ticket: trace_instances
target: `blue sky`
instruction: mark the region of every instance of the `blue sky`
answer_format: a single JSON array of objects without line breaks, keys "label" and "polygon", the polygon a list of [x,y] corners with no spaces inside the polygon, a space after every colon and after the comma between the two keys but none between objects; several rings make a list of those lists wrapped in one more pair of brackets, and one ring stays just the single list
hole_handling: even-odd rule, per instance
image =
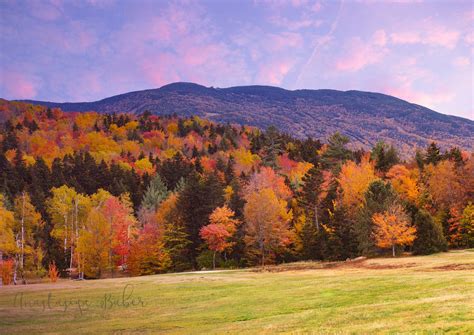
[{"label": "blue sky", "polygon": [[174,81],[192,81],[208,86],[222,87],[256,84],[280,86],[288,89],[313,88],[354,89],[386,93],[426,106],[443,113],[474,119],[473,90],[474,11],[472,1],[380,1],[368,0],[335,1],[279,0],[229,1],[146,1],[82,0],[18,1],[0,0],[0,97],[11,99],[23,98],[56,101],[91,101],[130,91],[158,87]]}]

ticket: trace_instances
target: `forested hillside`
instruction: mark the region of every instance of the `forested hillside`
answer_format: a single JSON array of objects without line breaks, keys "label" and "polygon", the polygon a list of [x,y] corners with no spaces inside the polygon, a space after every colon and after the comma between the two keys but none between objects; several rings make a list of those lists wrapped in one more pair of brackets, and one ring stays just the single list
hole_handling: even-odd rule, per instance
[{"label": "forested hillside", "polygon": [[316,90],[296,90],[292,91],[270,86],[248,86],[224,88],[205,87],[194,83],[173,83],[160,88],[122,94],[94,102],[74,103],[34,102],[51,108],[58,107],[66,111],[96,111],[101,113],[126,112],[140,114],[146,111],[159,115],[177,114],[182,117],[199,116],[217,122],[256,126],[264,129],[272,125],[285,130],[297,138],[312,137],[323,141],[337,131],[351,139],[350,147],[355,148],[362,147],[367,150],[381,140],[396,146],[403,158],[414,154],[417,147],[424,148],[434,140],[443,149],[449,149],[452,145],[467,150],[474,151],[474,121],[441,114],[427,108],[384,94],[358,91]]},{"label": "forested hillside", "polygon": [[432,143],[409,159],[401,162],[397,149],[380,141],[368,151],[349,149],[349,139],[338,133],[332,134],[325,144],[311,138],[299,139],[270,128],[263,130],[246,126],[214,123],[199,117],[157,116],[147,112],[135,114],[64,113],[60,109],[31,105],[26,103],[1,101],[0,112],[2,117],[0,137],[0,259],[3,284],[43,276],[57,267],[63,275],[93,278],[115,275],[140,275],[201,268],[262,265],[299,260],[336,260],[387,253],[397,255],[404,251],[426,254],[462,247],[474,247],[474,154],[454,147],[444,151]]}]

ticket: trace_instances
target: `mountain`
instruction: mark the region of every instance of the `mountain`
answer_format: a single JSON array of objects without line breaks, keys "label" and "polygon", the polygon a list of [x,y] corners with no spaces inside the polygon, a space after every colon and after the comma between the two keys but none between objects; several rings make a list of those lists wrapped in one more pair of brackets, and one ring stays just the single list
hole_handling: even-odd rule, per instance
[{"label": "mountain", "polygon": [[385,94],[358,91],[316,90],[296,90],[292,91],[270,86],[247,86],[224,88],[205,87],[194,83],[173,83],[160,88],[127,93],[93,102],[69,103],[60,103],[28,100],[27,102],[53,107],[58,107],[65,111],[95,111],[103,113],[122,112],[141,113],[147,110],[155,114],[198,115],[219,122],[239,123],[265,128],[273,124],[281,130],[299,137],[309,136],[324,139],[337,130],[350,137],[354,146],[359,146],[367,149],[379,140],[395,144],[404,153],[413,153],[416,147],[424,147],[433,140],[443,148],[457,146],[469,150],[474,150],[474,121],[458,117],[441,114],[427,108]]}]

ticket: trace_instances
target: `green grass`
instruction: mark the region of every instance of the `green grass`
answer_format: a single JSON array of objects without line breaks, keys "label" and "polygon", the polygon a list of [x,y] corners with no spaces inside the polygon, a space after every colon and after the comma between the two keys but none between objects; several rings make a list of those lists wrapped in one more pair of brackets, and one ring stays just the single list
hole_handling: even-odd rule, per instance
[{"label": "green grass", "polygon": [[[231,271],[208,273],[173,274],[79,282],[65,280],[55,284],[38,284],[26,286],[0,288],[0,334],[153,334],[157,333],[196,334],[252,333],[341,334],[396,334],[400,333],[435,334],[449,333],[458,334],[474,333],[474,250],[464,250],[430,256],[389,259],[374,259],[327,269],[274,272]],[[23,293],[23,302],[46,301],[50,292],[54,302],[61,301],[88,300],[92,305],[81,313],[77,306],[47,308],[14,306],[15,295]],[[133,286],[133,297],[144,302],[144,306],[116,306],[105,310],[99,306],[106,293],[119,298],[126,284]]]}]

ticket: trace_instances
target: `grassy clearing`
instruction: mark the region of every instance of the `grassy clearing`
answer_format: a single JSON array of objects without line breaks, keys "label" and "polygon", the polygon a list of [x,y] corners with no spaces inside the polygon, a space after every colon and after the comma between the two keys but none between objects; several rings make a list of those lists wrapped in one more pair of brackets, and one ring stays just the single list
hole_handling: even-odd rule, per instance
[{"label": "grassy clearing", "polygon": [[[474,250],[464,250],[429,256],[392,259],[373,259],[322,269],[291,270],[279,272],[228,271],[209,273],[172,274],[132,278],[110,279],[84,282],[64,281],[54,284],[40,284],[23,287],[0,287],[0,334],[92,334],[150,334],[161,333],[180,334],[201,333],[212,334],[235,333],[257,333],[261,334],[286,333],[342,334],[349,333],[402,333],[435,334],[446,333],[461,334],[474,333]],[[126,295],[133,291],[128,302],[134,301],[138,306],[111,306],[109,298],[107,308],[103,308],[104,296],[110,295],[120,303],[124,287],[128,284]],[[77,306],[78,298],[85,304],[82,313]],[[64,302],[76,302],[65,310]],[[18,305],[23,292],[23,309]],[[49,292],[51,308],[47,305]],[[46,303],[44,310],[40,305]]]}]

